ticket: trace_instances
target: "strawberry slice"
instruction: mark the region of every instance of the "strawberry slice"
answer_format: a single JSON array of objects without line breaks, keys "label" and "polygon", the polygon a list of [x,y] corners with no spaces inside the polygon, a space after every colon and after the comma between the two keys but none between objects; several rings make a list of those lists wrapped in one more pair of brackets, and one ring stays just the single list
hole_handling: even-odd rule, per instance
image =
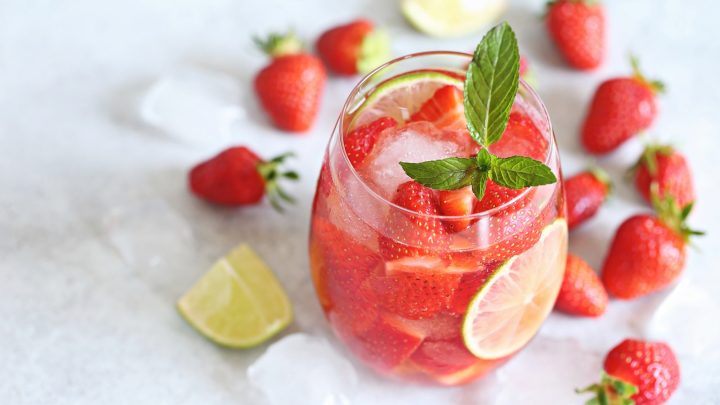
[{"label": "strawberry slice", "polygon": [[[537,189],[534,188],[525,196],[488,217],[489,223],[487,227],[488,233],[485,237],[491,244],[488,248],[472,252],[478,262],[503,261],[526,250],[536,243],[541,233],[544,216],[540,214],[534,200]],[[483,212],[496,208],[513,200],[526,189],[510,189],[488,180],[485,197],[475,207],[475,212]]]},{"label": "strawberry slice", "polygon": [[[442,214],[448,216],[466,216],[472,214],[475,206],[476,198],[470,186],[456,190],[443,190],[438,192],[439,209]],[[467,218],[460,219],[446,220],[444,223],[450,232],[458,232],[467,228],[471,223],[471,219]]]},{"label": "strawberry slice", "polygon": [[327,299],[331,304],[330,318],[336,328],[354,334],[367,330],[377,318],[378,312],[377,298],[370,282],[370,277],[380,271],[381,261],[380,257],[371,250],[363,245],[357,243],[347,234],[341,231],[327,220],[321,217],[316,217],[313,222],[313,236],[317,241],[325,267],[322,279],[326,285],[322,285],[317,289],[327,295]]},{"label": "strawberry slice", "polygon": [[510,115],[506,129],[500,140],[490,146],[490,152],[500,157],[507,157],[519,155],[529,157],[543,162],[547,153],[548,145],[548,141],[528,116],[518,111],[514,111]]},{"label": "strawberry slice", "polygon": [[344,289],[340,287],[350,285],[355,283],[358,278],[352,277],[348,277],[336,284],[332,273],[330,273],[330,294],[333,306],[328,316],[336,330],[341,334],[359,334],[368,330],[378,317],[379,311],[377,300],[373,287],[369,281],[362,282],[350,290]]},{"label": "strawberry slice", "polygon": [[482,200],[477,203],[475,207],[475,212],[485,212],[503,205],[512,200],[524,191],[526,189],[512,189],[501,186],[491,180],[488,180],[485,194]]},{"label": "strawberry slice", "polygon": [[431,98],[424,102],[418,111],[411,116],[410,122],[423,121],[432,122],[436,127],[446,129],[464,129],[466,124],[464,113],[463,98],[463,90],[453,85],[447,85],[436,90]]},{"label": "strawberry slice", "polygon": [[462,339],[458,337],[457,339],[435,341],[425,340],[410,357],[410,361],[423,371],[433,376],[439,376],[453,374],[469,367],[481,360],[474,356],[466,349]]},{"label": "strawberry slice", "polygon": [[359,335],[348,337],[348,345],[359,357],[371,366],[381,372],[387,372],[393,369],[409,358],[422,342],[424,337],[416,331],[409,329],[404,329],[402,325],[395,322],[390,318],[379,317],[369,330]]},{"label": "strawberry slice", "polygon": [[501,262],[495,262],[495,263],[480,270],[472,273],[467,273],[463,275],[448,305],[448,309],[452,314],[463,315],[465,314],[472,298],[474,297],[500,263]]},{"label": "strawberry slice", "polygon": [[[436,218],[412,214],[398,210],[392,210],[388,216],[385,228],[385,235],[381,236],[379,241],[381,254],[388,261],[410,256],[437,256],[441,257],[446,253],[449,241],[446,230],[441,221]],[[439,207],[432,190],[413,181],[409,181],[399,186],[393,202],[400,206],[418,214],[439,215]]]},{"label": "strawberry slice", "polygon": [[373,149],[380,135],[385,129],[394,127],[398,124],[395,119],[388,117],[382,117],[366,125],[361,126],[346,134],[343,141],[349,159],[354,168],[358,168]]},{"label": "strawberry slice", "polygon": [[422,263],[423,258],[419,257],[412,258],[418,263],[413,267],[405,265],[400,267],[391,265],[389,271],[387,267],[385,276],[373,280],[374,289],[377,294],[381,307],[392,313],[410,319],[425,319],[430,318],[447,307],[462,277],[461,273],[444,273],[445,263],[431,256],[426,259],[429,263]]},{"label": "strawberry slice", "polygon": [[459,315],[451,314],[447,312],[440,312],[433,317],[427,319],[413,320],[387,313],[382,316],[393,319],[394,324],[402,326],[401,329],[415,331],[415,335],[423,336],[429,340],[448,340],[461,338],[461,331],[463,318]]}]

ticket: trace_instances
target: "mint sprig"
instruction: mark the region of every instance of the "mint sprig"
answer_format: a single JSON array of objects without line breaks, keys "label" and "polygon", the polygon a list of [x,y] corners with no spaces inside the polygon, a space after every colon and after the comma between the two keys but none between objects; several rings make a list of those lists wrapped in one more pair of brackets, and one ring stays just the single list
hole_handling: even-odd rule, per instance
[{"label": "mint sprig", "polygon": [[503,22],[489,31],[478,44],[468,69],[464,86],[464,107],[468,130],[472,138],[483,147],[477,155],[469,158],[457,157],[418,163],[399,162],[405,173],[414,180],[427,187],[439,190],[455,190],[470,185],[477,198],[481,200],[485,193],[487,181],[490,179],[502,186],[515,189],[554,183],[558,180],[551,169],[541,162],[524,156],[516,156],[501,158],[491,154],[488,150],[491,145],[500,140],[507,126],[511,109],[518,91],[519,79],[519,53],[517,40],[513,31],[507,22]]}]

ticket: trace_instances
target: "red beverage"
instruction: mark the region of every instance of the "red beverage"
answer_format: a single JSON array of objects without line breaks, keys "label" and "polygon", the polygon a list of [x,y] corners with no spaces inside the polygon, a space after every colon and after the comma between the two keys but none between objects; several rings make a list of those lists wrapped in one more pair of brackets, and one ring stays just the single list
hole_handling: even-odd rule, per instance
[{"label": "red beverage", "polygon": [[[398,162],[419,162],[459,156],[474,156],[480,148],[466,130],[463,103],[464,68],[472,58],[467,54],[434,52],[400,58],[362,80],[350,95],[329,144],[318,183],[313,209],[310,243],[311,270],[318,297],[334,332],[360,360],[380,373],[450,385],[462,384],[485,375],[525,346],[551,311],[562,281],[567,247],[567,230],[561,182],[513,191],[489,182],[484,199],[479,202],[468,188],[450,191],[434,191],[410,180]],[[560,179],[559,158],[547,113],[537,95],[522,81],[502,140],[490,146],[490,152],[500,157],[522,155],[544,162]]]}]

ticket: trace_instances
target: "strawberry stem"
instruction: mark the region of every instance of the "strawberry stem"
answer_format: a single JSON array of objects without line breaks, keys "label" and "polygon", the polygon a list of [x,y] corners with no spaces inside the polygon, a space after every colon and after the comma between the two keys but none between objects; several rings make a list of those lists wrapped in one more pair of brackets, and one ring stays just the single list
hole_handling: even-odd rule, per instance
[{"label": "strawberry stem", "polygon": [[593,165],[587,169],[596,179],[605,185],[607,191],[606,198],[611,194],[614,188],[614,185],[610,177],[607,172],[600,167]]},{"label": "strawberry stem", "polygon": [[303,44],[295,34],[291,31],[283,34],[273,33],[269,34],[265,39],[256,36],[252,39],[258,47],[265,53],[274,58],[286,55],[301,53],[303,49]]},{"label": "strawberry stem", "polygon": [[679,235],[687,243],[691,236],[702,236],[706,232],[693,229],[688,226],[686,221],[693,208],[694,203],[691,202],[684,207],[679,207],[675,199],[670,195],[660,198],[658,182],[651,183],[651,201],[656,212],[661,221],[669,228]]},{"label": "strawberry stem", "polygon": [[626,180],[631,181],[634,177],[637,171],[641,165],[645,165],[650,175],[654,177],[657,173],[657,155],[659,154],[667,156],[673,153],[674,149],[671,145],[654,143],[651,143],[646,145],[641,155],[635,163],[625,172]]},{"label": "strawberry stem", "polygon": [[638,58],[634,55],[630,55],[630,61],[633,72],[633,77],[651,89],[655,94],[659,93],[663,94],[666,90],[665,84],[658,80],[649,80],[645,78],[641,71]]},{"label": "strawberry stem", "polygon": [[611,376],[603,371],[600,383],[591,385],[582,389],[576,389],[576,393],[594,393],[595,397],[587,401],[585,405],[634,405],[635,401],[630,398],[638,392],[638,387],[625,381]]},{"label": "strawberry stem", "polygon": [[288,152],[273,158],[265,162],[259,163],[256,168],[265,181],[265,191],[273,208],[280,212],[284,211],[282,204],[283,201],[291,204],[295,203],[295,199],[284,191],[279,184],[280,178],[285,178],[296,182],[300,177],[298,173],[294,171],[280,171],[280,168],[286,159],[290,157],[294,157],[294,153]]}]

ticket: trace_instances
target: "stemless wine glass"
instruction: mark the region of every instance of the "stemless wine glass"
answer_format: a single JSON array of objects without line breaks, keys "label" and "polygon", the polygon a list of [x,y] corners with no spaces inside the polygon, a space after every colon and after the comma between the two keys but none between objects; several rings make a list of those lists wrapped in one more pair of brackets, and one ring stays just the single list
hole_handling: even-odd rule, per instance
[{"label": "stemless wine glass", "polygon": [[[562,281],[567,250],[567,230],[559,157],[547,111],[535,92],[521,80],[510,120],[516,129],[507,128],[501,146],[514,154],[535,155],[553,170],[559,181],[553,184],[516,191],[504,190],[511,195],[503,202],[467,216],[446,216],[414,212],[393,200],[398,185],[410,181],[399,168],[398,161],[423,161],[480,150],[464,129],[464,121],[442,129],[429,122],[419,122],[414,113],[441,88],[454,85],[460,91],[471,55],[451,52],[427,52],[405,56],[385,64],[361,80],[348,97],[328,145],[317,186],[313,207],[310,240],[311,273],[320,303],[336,336],[364,363],[382,374],[449,385],[463,384],[486,374],[523,348],[534,335],[552,309]],[[355,140],[349,153],[345,140],[351,135],[370,134],[359,143]],[[425,190],[436,200],[439,192]]]}]

